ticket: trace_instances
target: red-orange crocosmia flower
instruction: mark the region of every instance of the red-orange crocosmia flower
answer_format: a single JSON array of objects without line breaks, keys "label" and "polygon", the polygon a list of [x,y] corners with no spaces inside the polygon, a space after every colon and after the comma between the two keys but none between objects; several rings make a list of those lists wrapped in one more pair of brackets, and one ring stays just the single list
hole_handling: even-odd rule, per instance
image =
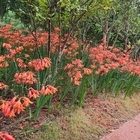
[{"label": "red-orange crocosmia flower", "polygon": [[29,105],[34,103],[32,102],[31,102],[29,98],[25,97],[26,96],[18,98],[18,96],[14,96],[16,97],[13,97],[10,101],[0,100],[0,108],[5,116],[11,117],[15,117],[17,113],[18,114],[20,114],[23,110],[24,112],[25,107],[29,106]]},{"label": "red-orange crocosmia flower", "polygon": [[0,107],[1,108],[4,115],[7,116],[8,116],[11,110],[11,106],[10,106],[8,101],[1,100],[3,101],[1,101],[2,103]]},{"label": "red-orange crocosmia flower", "polygon": [[16,96],[12,98],[9,103],[11,107],[12,106],[15,104],[15,103],[18,97],[19,96]]},{"label": "red-orange crocosmia flower", "polygon": [[15,57],[15,56],[17,53],[15,49],[10,49],[9,52],[10,53],[9,56],[11,58]]},{"label": "red-orange crocosmia flower", "polygon": [[56,32],[60,32],[60,28],[59,27],[55,27],[54,30]]},{"label": "red-orange crocosmia flower", "polygon": [[4,68],[9,66],[9,65],[6,60],[5,58],[7,58],[3,55],[1,55],[0,58],[0,68]]},{"label": "red-orange crocosmia flower", "polygon": [[29,67],[33,67],[36,71],[43,70],[46,68],[50,67],[51,66],[51,62],[50,58],[46,57],[42,59],[36,59],[29,62],[28,65]]},{"label": "red-orange crocosmia flower", "polygon": [[24,96],[24,97],[21,98],[23,102],[24,103],[22,103],[24,107],[26,107],[30,105],[31,104],[32,104],[34,103],[30,101],[30,99]]},{"label": "red-orange crocosmia flower", "polygon": [[19,68],[26,68],[27,66],[22,59],[18,58],[17,57],[16,61]]},{"label": "red-orange crocosmia flower", "polygon": [[0,139],[3,140],[15,140],[15,138],[7,133],[4,133],[0,132]]},{"label": "red-orange crocosmia flower", "polygon": [[3,136],[5,139],[6,140],[15,140],[15,138],[7,133],[4,133]]},{"label": "red-orange crocosmia flower", "polygon": [[71,69],[75,66],[72,64],[67,64],[64,68],[64,70]]},{"label": "red-orange crocosmia flower", "polygon": [[67,70],[67,74],[69,78],[70,76],[70,81],[76,85],[79,86],[81,82],[81,80],[83,76],[82,77],[83,71],[83,67],[82,60],[78,59],[73,60],[70,64],[67,64],[64,68],[64,70]]},{"label": "red-orange crocosmia flower", "polygon": [[50,85],[45,86],[52,92],[52,94],[56,93],[57,91],[58,90],[54,87]]},{"label": "red-orange crocosmia flower", "polygon": [[82,72],[86,75],[90,75],[92,73],[91,69],[87,68],[84,68],[83,71],[85,72]]},{"label": "red-orange crocosmia flower", "polygon": [[114,47],[113,50],[114,53],[116,53],[120,52],[120,49]]},{"label": "red-orange crocosmia flower", "polygon": [[14,109],[11,109],[11,110],[8,115],[10,117],[15,117],[16,116],[15,112],[16,113]]},{"label": "red-orange crocosmia flower", "polygon": [[15,49],[16,53],[20,53],[23,49],[24,50],[23,46],[20,46]]},{"label": "red-orange crocosmia flower", "polygon": [[43,95],[48,95],[53,94],[57,92],[57,89],[54,87],[50,85],[45,85],[47,86],[42,86],[40,93]]},{"label": "red-orange crocosmia flower", "polygon": [[5,57],[6,56],[2,55],[0,57],[0,62],[1,62],[5,61]]},{"label": "red-orange crocosmia flower", "polygon": [[29,58],[31,56],[28,54],[24,54],[25,59],[26,58]]},{"label": "red-orange crocosmia flower", "polygon": [[19,114],[23,111],[24,111],[25,108],[21,102],[21,99],[18,99],[18,102],[17,100],[13,106],[14,110],[17,114]]},{"label": "red-orange crocosmia flower", "polygon": [[0,90],[5,89],[6,89],[9,87],[6,85],[2,82],[0,82]]},{"label": "red-orange crocosmia flower", "polygon": [[26,71],[28,72],[16,73],[14,76],[14,81],[18,84],[24,83],[25,84],[33,84],[37,82],[37,78],[36,80],[35,75],[32,71]]},{"label": "red-orange crocosmia flower", "polygon": [[34,89],[31,87],[29,88],[28,97],[30,98],[34,98],[35,99],[39,97],[39,91]]},{"label": "red-orange crocosmia flower", "polygon": [[11,45],[7,43],[3,43],[3,47],[7,49],[8,50],[12,48],[12,46]]}]

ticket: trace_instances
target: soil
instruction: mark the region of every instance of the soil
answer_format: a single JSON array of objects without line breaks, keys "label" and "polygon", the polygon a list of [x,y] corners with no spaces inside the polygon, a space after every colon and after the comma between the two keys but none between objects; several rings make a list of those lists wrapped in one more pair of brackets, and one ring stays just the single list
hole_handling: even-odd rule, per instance
[{"label": "soil", "polygon": [[88,94],[85,100],[83,107],[69,107],[68,103],[61,106],[56,106],[49,111],[46,109],[42,109],[38,119],[35,121],[31,122],[30,123],[26,113],[22,114],[16,118],[11,119],[4,117],[0,113],[0,120],[1,122],[0,127],[1,131],[7,131],[16,137],[16,140],[59,140],[57,139],[66,140],[99,140],[105,135],[112,132],[125,122],[140,113],[140,94],[138,93],[131,96],[133,97],[128,97],[124,98],[123,94],[116,97],[109,95],[105,97],[101,94],[97,97],[95,97],[90,94]]}]

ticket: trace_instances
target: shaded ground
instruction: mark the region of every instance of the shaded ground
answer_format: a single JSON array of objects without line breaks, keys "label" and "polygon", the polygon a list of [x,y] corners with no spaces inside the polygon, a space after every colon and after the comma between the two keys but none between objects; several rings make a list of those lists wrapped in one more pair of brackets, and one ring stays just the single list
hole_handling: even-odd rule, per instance
[{"label": "shaded ground", "polygon": [[[101,95],[97,97],[96,98],[89,94],[87,97],[85,102],[83,108],[73,107],[68,107],[68,105],[62,106],[58,108],[54,108],[53,110],[49,112],[45,109],[44,108],[40,114],[40,115],[38,120],[29,124],[29,122],[25,119],[23,114],[23,121],[21,117],[21,123],[17,122],[12,125],[8,120],[4,120],[1,116],[1,122],[3,122],[0,127],[4,130],[9,130],[10,133],[14,134],[17,140],[59,140],[57,139],[64,140],[99,140],[105,135],[112,132],[122,124],[128,120],[132,117],[140,113],[140,94],[135,94],[135,95],[131,97],[133,98],[127,97],[124,101],[123,96],[115,97],[108,96],[105,100],[104,96]],[[12,124],[13,122],[15,120],[12,120]]]}]

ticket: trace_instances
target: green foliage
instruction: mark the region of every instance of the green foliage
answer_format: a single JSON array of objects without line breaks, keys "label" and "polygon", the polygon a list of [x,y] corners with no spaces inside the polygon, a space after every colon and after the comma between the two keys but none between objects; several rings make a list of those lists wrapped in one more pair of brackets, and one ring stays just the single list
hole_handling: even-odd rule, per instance
[{"label": "green foliage", "polygon": [[8,11],[3,17],[0,21],[0,26],[3,26],[7,24],[13,23],[14,24],[13,29],[25,29],[25,27],[21,21],[20,19],[17,19],[15,13],[11,11]]},{"label": "green foliage", "polygon": [[7,11],[8,9],[9,1],[7,0],[2,1],[4,0],[0,0],[0,18],[2,18]]}]

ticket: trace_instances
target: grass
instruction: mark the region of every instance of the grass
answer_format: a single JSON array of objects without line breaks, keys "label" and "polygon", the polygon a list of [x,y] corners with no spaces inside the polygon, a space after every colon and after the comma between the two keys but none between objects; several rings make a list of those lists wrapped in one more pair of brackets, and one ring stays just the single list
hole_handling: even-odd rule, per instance
[{"label": "grass", "polygon": [[[69,112],[69,114],[67,114],[68,112],[62,116],[55,119],[56,120],[50,121],[48,124],[47,122],[42,126],[36,130],[37,129],[32,129],[32,130],[28,128],[24,129],[20,134],[24,135],[25,138],[23,139],[30,140],[59,140],[57,139],[66,140],[98,140],[98,136],[103,132],[102,128],[101,128],[90,121],[90,117],[85,114],[81,108],[78,108],[72,113],[73,112]],[[23,132],[24,130],[24,134]]]}]

